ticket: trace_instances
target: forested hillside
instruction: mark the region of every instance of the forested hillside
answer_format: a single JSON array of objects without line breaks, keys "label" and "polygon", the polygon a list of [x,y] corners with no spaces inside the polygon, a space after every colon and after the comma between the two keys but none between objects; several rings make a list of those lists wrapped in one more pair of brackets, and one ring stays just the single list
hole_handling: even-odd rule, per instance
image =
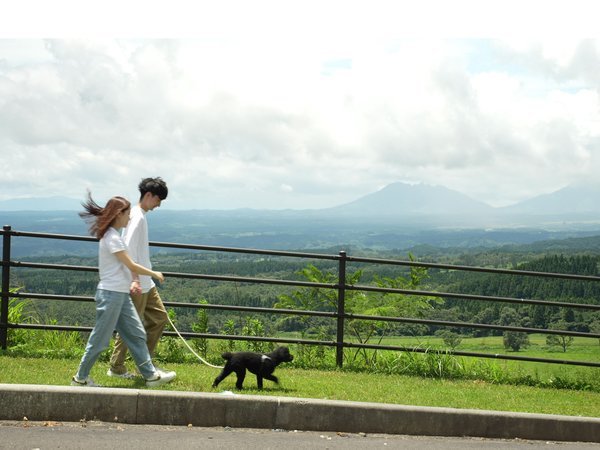
[{"label": "forested hillside", "polygon": [[[558,301],[579,304],[600,305],[600,282],[549,278],[545,277],[491,274],[487,273],[472,273],[453,271],[435,275],[437,288],[444,291],[469,294],[537,300]],[[472,322],[504,325],[502,317],[510,312],[513,317],[511,325],[516,325],[539,328],[555,328],[582,331],[590,331],[591,327],[597,327],[600,314],[586,309],[572,308],[558,308],[541,305],[521,305],[510,303],[453,299],[446,299],[444,310],[450,315]],[[516,270],[598,276],[599,256],[583,255],[549,255],[539,257],[517,266]]]},{"label": "forested hillside", "polygon": [[[435,269],[430,269],[417,288],[434,291],[579,303],[600,304],[600,282],[580,281]],[[442,298],[443,302],[436,302],[419,312],[419,317],[464,322],[523,326],[539,328],[558,327],[582,331],[597,329],[600,322],[600,313],[584,309],[569,309],[546,306],[517,305],[509,303]],[[307,281],[301,271],[311,265],[324,277],[337,275],[337,266],[334,261],[310,260],[281,257],[207,252],[161,254],[154,255],[154,267],[164,272],[223,275]],[[573,239],[575,250],[555,254],[547,249],[539,253],[531,246],[512,251],[507,248],[469,253],[430,247],[423,260],[483,267],[500,267],[542,272],[598,275],[600,257],[589,251],[581,252],[579,240]],[[195,303],[206,301],[212,304],[272,307],[299,289],[291,287],[262,284],[183,279],[171,277],[160,287],[164,302]],[[98,274],[83,272],[14,268],[12,274],[13,285],[25,292],[93,296]],[[40,321],[74,325],[92,325],[94,321],[94,304],[68,301],[33,300],[28,308]],[[411,278],[408,267],[384,265],[349,264],[347,273],[358,284],[371,284],[383,279]],[[209,331],[219,333],[228,322],[241,329],[250,315],[246,313],[209,311]],[[260,315],[267,333],[298,330],[301,325],[293,320],[284,320],[278,315]],[[180,329],[190,331],[197,318],[197,309],[174,308]],[[35,261],[92,266],[96,263],[96,258],[60,257],[30,258]],[[433,334],[437,327],[398,325],[392,331],[397,334]],[[408,260],[407,254],[370,252],[369,256]],[[481,336],[489,331],[464,328],[458,332]],[[316,319],[304,325],[314,327],[323,326],[324,322]],[[324,302],[312,306],[316,309],[328,309]]]}]

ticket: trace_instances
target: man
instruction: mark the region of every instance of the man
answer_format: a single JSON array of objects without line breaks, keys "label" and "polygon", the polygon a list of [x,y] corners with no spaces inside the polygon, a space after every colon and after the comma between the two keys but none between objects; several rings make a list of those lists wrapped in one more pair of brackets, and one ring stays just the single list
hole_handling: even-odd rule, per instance
[{"label": "man", "polygon": [[[147,268],[152,269],[150,258],[148,234],[148,227],[146,219],[147,212],[159,207],[168,194],[167,184],[158,176],[157,178],[145,178],[139,184],[140,199],[138,205],[132,208],[129,222],[123,233],[123,239],[128,248],[128,252],[133,261]],[[150,355],[154,357],[154,352],[165,326],[168,321],[168,316],[155,284],[151,277],[137,274],[132,272],[132,280],[130,288],[131,298],[147,333],[147,344]],[[135,375],[127,371],[125,364],[127,347],[119,335],[116,340],[107,375],[122,378],[131,378]]]}]

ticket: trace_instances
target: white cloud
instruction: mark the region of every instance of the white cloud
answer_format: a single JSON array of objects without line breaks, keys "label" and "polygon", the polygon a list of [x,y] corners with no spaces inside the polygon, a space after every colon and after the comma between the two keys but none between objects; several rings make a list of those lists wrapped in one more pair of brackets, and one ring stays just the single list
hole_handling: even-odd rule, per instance
[{"label": "white cloud", "polygon": [[560,188],[598,170],[600,120],[598,63],[600,56],[598,40],[497,40],[388,37],[365,17],[351,16],[338,36],[322,17],[314,34],[274,25],[280,36],[261,31],[251,35],[248,23],[241,26],[241,34],[218,34],[181,40],[138,40],[88,39],[37,41],[20,39],[0,42],[0,157],[9,169],[0,181],[0,199],[53,194],[82,197],[89,186],[100,198],[119,193],[133,197],[140,177],[160,175],[169,182],[170,196],[164,207],[222,208],[245,207],[268,208],[326,207],[349,201],[397,180],[444,185],[496,205],[505,204]]}]

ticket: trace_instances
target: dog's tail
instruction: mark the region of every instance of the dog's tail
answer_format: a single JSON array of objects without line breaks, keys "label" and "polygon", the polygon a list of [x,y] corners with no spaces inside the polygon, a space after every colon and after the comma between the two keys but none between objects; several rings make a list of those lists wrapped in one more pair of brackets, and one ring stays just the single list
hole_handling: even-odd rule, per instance
[{"label": "dog's tail", "polygon": [[233,356],[231,352],[226,352],[221,355],[223,359],[227,360],[228,362],[232,357]]}]

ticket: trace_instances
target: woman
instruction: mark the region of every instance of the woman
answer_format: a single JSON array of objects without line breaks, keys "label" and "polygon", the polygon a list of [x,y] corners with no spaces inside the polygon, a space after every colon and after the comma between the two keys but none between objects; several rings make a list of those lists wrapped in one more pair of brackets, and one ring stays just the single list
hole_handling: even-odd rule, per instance
[{"label": "woman", "polygon": [[85,210],[79,215],[90,224],[90,233],[99,239],[99,269],[100,279],[95,296],[96,308],[96,323],[89,337],[87,345],[76,375],[72,379],[71,386],[98,386],[89,376],[92,367],[101,353],[108,347],[115,328],[130,350],[139,371],[146,380],[146,385],[150,387],[157,386],[168,382],[175,378],[175,372],[166,372],[156,368],[153,364],[147,347],[145,330],[129,296],[131,272],[154,277],[162,282],[164,278],[162,273],[150,270],[132,261],[126,250],[126,246],[118,231],[128,224],[131,205],[127,199],[118,196],[110,199],[105,207],[101,207],[92,200],[91,193],[88,193],[88,201],[82,204]]}]

